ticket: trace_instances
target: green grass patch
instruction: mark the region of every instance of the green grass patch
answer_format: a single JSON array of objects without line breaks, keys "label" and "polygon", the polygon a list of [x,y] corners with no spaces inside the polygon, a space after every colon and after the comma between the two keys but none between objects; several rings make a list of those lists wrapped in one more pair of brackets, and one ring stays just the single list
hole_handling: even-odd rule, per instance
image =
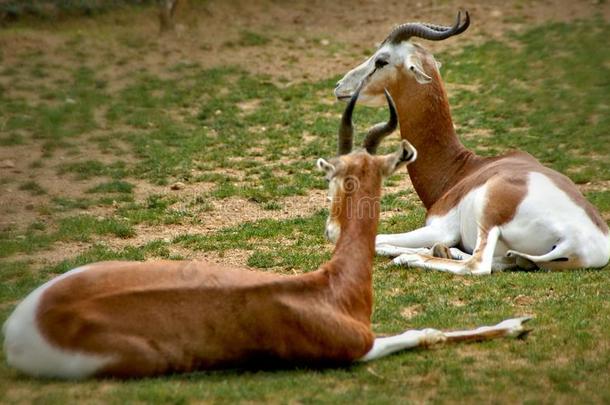
[{"label": "green grass patch", "polygon": [[114,180],[115,181],[106,182],[99,184],[91,189],[87,190],[87,193],[131,193],[134,187],[133,184],[124,181]]},{"label": "green grass patch", "polygon": [[25,143],[25,139],[22,135],[15,133],[11,133],[9,134],[1,135],[0,138],[0,146],[6,146],[21,145]]},{"label": "green grass patch", "polygon": [[225,43],[225,46],[230,47],[235,47],[239,46],[243,47],[260,46],[265,45],[270,42],[270,38],[262,34],[246,30],[240,31],[239,38],[235,41],[229,41]]},{"label": "green grass patch", "polygon": [[96,218],[86,215],[80,215],[61,219],[59,222],[57,230],[46,232],[46,227],[41,227],[38,222],[34,223],[25,233],[21,233],[9,231],[4,231],[0,232],[0,258],[9,256],[19,253],[29,254],[41,250],[50,248],[56,241],[64,241],[68,242],[73,241],[85,242],[90,241],[93,235],[110,235],[121,238],[128,238],[134,235],[133,228],[127,221],[110,218]]},{"label": "green grass patch", "polygon": [[601,190],[603,191],[598,191],[586,193],[586,196],[589,201],[594,204],[597,208],[603,212],[610,212],[610,190]]},{"label": "green grass patch", "polygon": [[127,175],[125,162],[120,161],[110,164],[105,164],[96,160],[87,160],[82,162],[73,162],[62,165],[60,169],[60,174],[69,173],[73,173],[77,179],[81,180],[93,178],[91,177],[108,176],[115,179],[119,179]]},{"label": "green grass patch", "polygon": [[154,194],[149,196],[144,203],[133,203],[122,206],[117,212],[121,217],[126,219],[133,224],[145,223],[150,224],[176,224],[181,223],[184,218],[188,216],[187,212],[178,210],[171,208],[171,205],[176,202],[175,198],[165,195],[158,195]]},{"label": "green grass patch", "polygon": [[134,232],[132,228],[128,223],[110,218],[96,218],[86,215],[81,215],[73,217],[69,217],[60,221],[59,228],[57,235],[60,240],[67,240],[86,241],[90,240],[91,235],[113,235],[120,238],[127,238],[133,236]]},{"label": "green grass patch", "polygon": [[320,249],[320,245],[324,245],[323,228],[327,214],[326,210],[322,210],[310,217],[303,217],[279,221],[267,219],[223,229],[216,233],[209,235],[183,235],[176,238],[173,242],[193,250],[216,251],[223,253],[232,249],[245,249],[251,251],[248,264],[253,267],[263,268],[276,267],[280,268],[284,271],[295,269],[302,269],[311,270],[317,268],[324,260],[329,258],[329,249]]},{"label": "green grass patch", "polygon": [[91,207],[94,203],[92,200],[81,198],[72,199],[74,198],[54,197],[52,200],[55,210],[60,211],[67,211],[75,209],[79,209],[83,210]]},{"label": "green grass patch", "polygon": [[610,178],[610,144],[608,135],[610,128],[610,116],[607,112],[610,67],[606,62],[610,56],[610,49],[600,49],[598,45],[608,33],[608,25],[600,21],[584,21],[571,24],[559,23],[539,27],[522,34],[515,34],[506,40],[520,44],[518,49],[503,41],[492,41],[480,46],[467,46],[459,56],[438,55],[438,59],[449,61],[443,70],[446,81],[477,86],[476,90],[458,90],[451,99],[455,120],[464,127],[458,132],[466,136],[471,130],[486,129],[491,131],[492,137],[466,139],[466,144],[485,154],[493,154],[512,148],[524,149],[546,164],[569,175],[575,182],[579,183]]},{"label": "green grass patch", "polygon": [[43,195],[48,193],[35,181],[28,181],[23,183],[19,186],[20,191],[21,190],[27,191],[32,195]]}]

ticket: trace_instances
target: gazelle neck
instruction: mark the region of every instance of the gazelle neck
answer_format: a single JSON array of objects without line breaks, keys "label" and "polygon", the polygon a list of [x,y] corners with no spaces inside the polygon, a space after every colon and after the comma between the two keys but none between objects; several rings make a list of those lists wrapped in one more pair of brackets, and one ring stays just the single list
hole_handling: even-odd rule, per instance
[{"label": "gazelle neck", "polygon": [[447,97],[440,75],[434,71],[432,83],[420,85],[410,82],[407,89],[400,85],[408,80],[399,80],[398,85],[390,90],[397,107],[401,134],[401,138],[406,139],[413,144],[419,153],[416,161],[408,166],[408,171],[414,188],[427,210],[446,193],[448,189],[457,183],[479,158],[471,151],[464,147],[458,138],[454,129]]},{"label": "gazelle neck", "polygon": [[334,250],[333,255],[327,267],[330,271],[335,296],[342,306],[355,317],[361,318],[362,322],[369,323],[372,310],[372,266],[375,253],[375,239],[379,217],[380,191],[380,178],[367,192],[367,186],[363,185],[357,190],[342,197],[340,219],[341,233]]}]

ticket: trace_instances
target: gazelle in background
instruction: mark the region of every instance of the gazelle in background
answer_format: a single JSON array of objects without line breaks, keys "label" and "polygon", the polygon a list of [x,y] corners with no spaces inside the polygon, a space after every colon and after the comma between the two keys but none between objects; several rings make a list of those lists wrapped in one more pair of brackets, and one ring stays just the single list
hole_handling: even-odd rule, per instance
[{"label": "gazelle in background", "polygon": [[[459,12],[454,26],[448,27],[425,23],[406,23],[395,28],[371,57],[348,73],[338,83],[334,93],[338,99],[349,99],[358,88],[362,88],[360,101],[366,105],[377,106],[383,103],[386,88],[396,102],[402,138],[412,143],[419,152],[419,159],[407,168],[414,187],[427,210],[426,226],[407,233],[376,236],[376,252],[381,255],[393,256],[396,264],[461,274],[489,274],[492,270],[531,265],[551,269],[569,269],[581,267],[602,267],[608,263],[610,256],[610,238],[607,224],[569,178],[544,166],[526,152],[517,151],[494,157],[480,157],[463,146],[456,135],[444,86],[434,57],[422,47],[408,40],[413,37],[435,40],[442,40],[463,32],[469,27],[470,19],[467,11],[463,22]],[[365,141],[365,146],[378,144],[393,128],[387,127]]]},{"label": "gazelle in background", "polygon": [[[382,179],[416,158],[415,149],[404,140],[396,153],[384,156],[372,156],[363,151],[337,157],[329,162],[320,158],[317,164],[329,180],[332,203],[328,233],[338,238],[332,259],[313,272],[292,276],[238,269],[196,261],[101,262],[77,268],[39,287],[20,303],[4,325],[4,349],[8,364],[31,376],[79,379],[92,376],[139,377],[225,367],[248,366],[262,367],[270,363],[293,364],[335,365],[376,359],[400,350],[439,343],[490,339],[503,336],[518,336],[525,332],[523,324],[528,318],[509,319],[495,326],[466,331],[444,333],[434,329],[412,330],[396,336],[375,338],[371,330],[372,296],[372,265],[379,212],[379,199]],[[346,120],[350,120],[357,93],[346,110]]]}]

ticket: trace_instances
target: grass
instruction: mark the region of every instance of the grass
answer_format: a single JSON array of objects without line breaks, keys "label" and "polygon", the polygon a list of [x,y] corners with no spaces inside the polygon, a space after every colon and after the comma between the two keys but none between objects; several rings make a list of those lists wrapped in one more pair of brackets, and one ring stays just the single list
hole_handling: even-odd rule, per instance
[{"label": "grass", "polygon": [[230,41],[224,44],[225,46],[230,47],[242,46],[243,47],[257,46],[261,46],[265,45],[270,42],[269,38],[261,34],[251,31],[245,30],[240,32],[240,35],[238,40],[234,42]]},{"label": "grass", "polygon": [[[488,139],[471,139],[466,144],[487,153],[496,153],[507,148],[525,149],[550,166],[568,175],[577,183],[610,178],[610,144],[608,134],[609,121],[607,92],[609,84],[610,66],[606,63],[608,51],[597,52],[597,46],[607,31],[599,23],[592,30],[586,22],[570,24],[555,24],[538,28],[521,35],[514,34],[509,39],[522,45],[516,50],[504,42],[492,41],[478,47],[468,46],[462,51],[468,57],[448,67],[445,77],[448,82],[478,85],[476,91],[459,91],[452,101],[455,106],[455,119],[464,125],[463,133],[471,129],[489,129],[493,135]],[[545,47],[547,41],[564,43],[562,50],[553,46]]]},{"label": "grass", "polygon": [[[34,176],[6,183],[24,195],[48,201],[37,208],[37,218],[0,230],[0,322],[4,320],[20,299],[43,282],[81,264],[102,260],[178,259],[186,255],[212,254],[223,260],[245,251],[244,263],[261,270],[292,274],[311,270],[329,258],[332,247],[323,241],[326,208],[286,215],[288,197],[302,200],[327,186],[312,164],[317,157],[334,154],[336,129],[342,105],[326,102],[336,79],[277,86],[270,76],[255,76],[230,65],[208,70],[193,62],[182,62],[157,75],[152,70],[134,70],[120,86],[110,85],[103,73],[108,64],[123,65],[132,52],[146,52],[151,45],[144,39],[132,40],[119,54],[82,63],[89,51],[83,33],[67,33],[63,52],[71,62],[56,66],[41,52],[22,53],[17,66],[4,66],[0,74],[20,91],[0,91],[1,148],[41,150],[41,157],[28,166],[36,175],[68,179],[80,193],[54,189]],[[507,272],[484,278],[467,278],[394,268],[377,258],[374,273],[375,300],[374,329],[380,333],[395,333],[410,328],[436,327],[448,329],[494,323],[505,317],[532,313],[534,331],[527,340],[500,341],[403,353],[369,364],[329,370],[302,369],[205,372],[137,381],[91,381],[75,383],[26,379],[0,361],[0,400],[7,402],[74,402],[94,398],[103,403],[136,402],[183,403],[198,401],[223,402],[464,402],[610,402],[607,373],[610,368],[610,291],[610,269],[561,272]],[[522,148],[580,183],[592,183],[585,196],[608,218],[610,214],[610,193],[605,185],[610,179],[609,50],[601,45],[610,34],[610,25],[596,20],[563,24],[546,24],[527,32],[437,55],[447,83],[462,84],[450,95],[454,117],[466,145],[487,156],[513,148]],[[393,213],[379,224],[381,232],[402,232],[421,226],[425,212],[409,189],[383,195],[382,210]],[[266,217],[210,229],[204,227],[209,216],[217,215],[226,202],[237,200],[255,205]],[[230,47],[264,47],[270,40],[268,36],[245,30]],[[386,119],[385,110],[358,108],[356,128]],[[61,252],[65,246],[79,247],[54,259],[40,260],[48,254]],[[154,235],[135,241],[148,226]],[[184,190],[171,190],[169,184],[184,183]],[[387,141],[381,151],[395,148],[394,141]],[[160,236],[166,229],[178,230],[170,236]],[[399,178],[393,177],[386,185],[395,185]],[[472,136],[483,131],[489,136]]]},{"label": "grass", "polygon": [[41,195],[46,194],[46,192],[37,182],[33,181],[28,181],[20,185],[19,189],[22,190],[26,190],[32,194],[33,195]]}]

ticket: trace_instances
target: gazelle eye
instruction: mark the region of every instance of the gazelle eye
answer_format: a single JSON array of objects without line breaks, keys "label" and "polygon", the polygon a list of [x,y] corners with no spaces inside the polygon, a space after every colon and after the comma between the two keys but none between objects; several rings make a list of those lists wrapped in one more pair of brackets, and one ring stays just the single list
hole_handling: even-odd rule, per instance
[{"label": "gazelle eye", "polygon": [[375,60],[375,67],[378,69],[380,69],[387,65],[388,65],[388,61],[380,58]]}]

